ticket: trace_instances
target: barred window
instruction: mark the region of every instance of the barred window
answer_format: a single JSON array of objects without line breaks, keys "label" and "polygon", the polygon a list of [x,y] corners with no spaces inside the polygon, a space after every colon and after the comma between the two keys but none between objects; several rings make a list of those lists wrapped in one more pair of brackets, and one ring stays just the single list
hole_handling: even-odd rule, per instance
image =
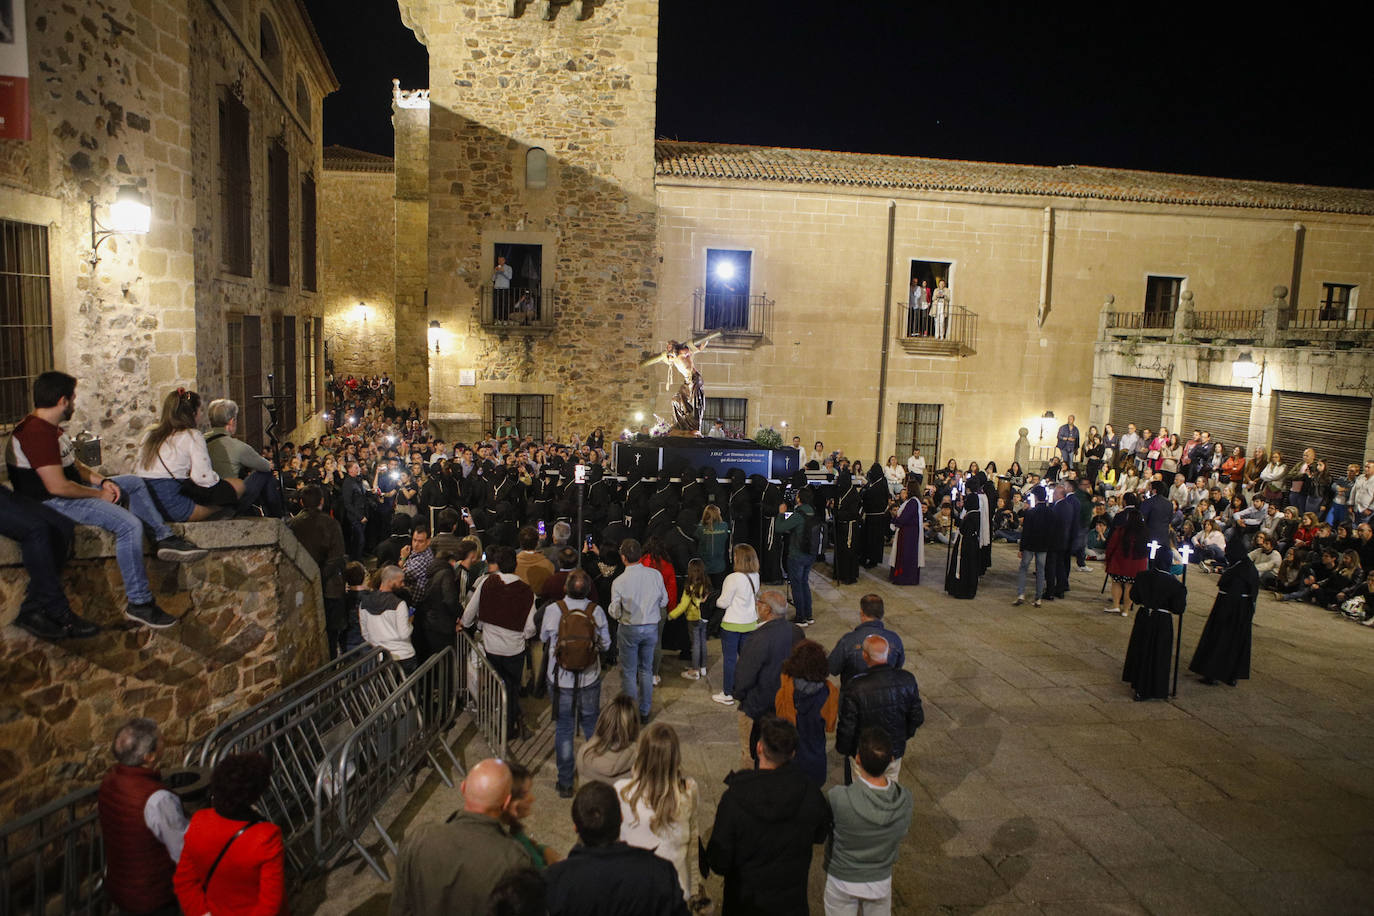
[{"label": "barred window", "polygon": [[289,154],[283,142],[279,139],[270,142],[268,149],[268,193],[269,281],[277,285],[286,286],[290,284],[290,254],[291,250],[289,208]]},{"label": "barred window", "polygon": [[939,459],[942,404],[898,403],[896,449],[899,458],[910,455],[914,448],[920,448],[928,468],[938,467]]},{"label": "barred window", "polygon": [[219,149],[221,258],[224,268],[230,273],[241,276],[252,276],[252,185],[249,146],[250,119],[248,109],[231,94],[226,93],[219,103]]},{"label": "barred window", "polygon": [[271,393],[282,398],[278,402],[278,436],[284,438],[297,424],[297,345],[295,316],[278,314],[272,318],[273,344],[273,388]]},{"label": "barred window", "polygon": [[747,408],[748,400],[743,398],[722,398],[706,397],[703,411],[703,432],[710,429],[715,420],[720,420],[728,437],[738,439],[749,438],[747,432]]},{"label": "barred window", "polygon": [[261,448],[263,440],[262,403],[256,399],[262,392],[261,371],[262,367],[261,334],[261,319],[256,315],[229,314],[227,321],[228,378],[229,397],[239,405],[240,415],[237,437],[255,448]]},{"label": "barred window", "polygon": [[505,423],[507,417],[511,418],[522,437],[530,437],[541,443],[547,433],[552,433],[549,396],[534,394],[490,394],[485,397],[486,430],[492,434]]},{"label": "barred window", "polygon": [[53,367],[53,340],[49,275],[48,231],[47,227],[0,219],[0,427],[6,427],[23,418],[30,411],[32,384],[36,376]]},{"label": "barred window", "polygon": [[304,174],[300,183],[300,238],[301,260],[301,285],[304,290],[316,291],[318,287],[317,272],[317,239],[316,186],[312,175]]}]

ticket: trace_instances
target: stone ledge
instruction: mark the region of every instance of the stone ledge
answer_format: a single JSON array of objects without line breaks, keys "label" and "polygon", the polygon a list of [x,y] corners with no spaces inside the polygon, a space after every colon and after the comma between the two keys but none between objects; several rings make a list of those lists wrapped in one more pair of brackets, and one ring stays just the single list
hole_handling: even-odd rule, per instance
[{"label": "stone ledge", "polygon": [[[186,537],[201,547],[214,550],[281,545],[287,537],[293,543],[288,552],[300,548],[281,519],[251,518],[225,521],[171,524],[173,531]],[[115,537],[110,533],[92,526],[78,525],[76,531],[74,557],[81,560],[111,558],[115,557]],[[23,566],[19,544],[7,538],[0,538],[0,566]],[[151,546],[145,543],[145,554],[152,555]]]}]

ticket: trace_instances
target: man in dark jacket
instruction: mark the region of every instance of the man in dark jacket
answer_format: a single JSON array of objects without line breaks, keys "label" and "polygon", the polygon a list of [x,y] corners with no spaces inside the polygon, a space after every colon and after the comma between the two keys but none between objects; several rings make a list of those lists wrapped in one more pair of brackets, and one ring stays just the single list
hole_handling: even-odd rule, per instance
[{"label": "man in dark jacket", "polygon": [[1174,510],[1173,504],[1167,497],[1167,484],[1162,480],[1152,480],[1150,484],[1151,496],[1142,502],[1139,510],[1146,526],[1147,543],[1151,541],[1157,542],[1160,546],[1150,561],[1150,567],[1168,571],[1172,563],[1170,546],[1170,523]]},{"label": "man in dark jacket", "polygon": [[917,681],[910,672],[893,668],[888,662],[889,652],[887,642],[882,636],[872,635],[863,640],[863,657],[868,667],[866,672],[853,678],[841,691],[840,706],[836,735],[836,751],[845,758],[845,784],[850,784],[852,780],[850,760],[857,751],[859,734],[867,726],[881,727],[891,739],[893,760],[885,775],[890,779],[898,779],[906,743],[924,722],[924,714]]},{"label": "man in dark jacket", "polygon": [[304,510],[288,521],[288,526],[297,539],[315,561],[319,570],[324,603],[326,635],[331,659],[341,654],[343,635],[347,628],[343,571],[347,558],[342,529],[338,521],[321,510],[324,495],[318,486],[311,485],[304,488],[299,495]]},{"label": "man in dark jacket", "polygon": [[735,771],[725,778],[727,787],[718,804],[707,852],[710,869],[724,876],[723,916],[750,916],[769,913],[779,916],[808,916],[807,876],[811,864],[812,846],[824,842],[832,827],[832,813],[820,791],[792,762],[798,742],[796,727],[774,715],[761,718],[757,746],[759,769]]},{"label": "man in dark jacket", "polygon": [[361,475],[361,465],[355,460],[347,464],[347,474],[340,488],[340,512],[342,524],[347,535],[348,554],[351,560],[361,560],[366,548],[365,526],[367,522],[368,508],[367,484]]},{"label": "man in dark jacket", "polygon": [[787,621],[787,599],[779,592],[771,589],[759,593],[756,603],[760,624],[749,636],[740,652],[735,673],[734,697],[739,703],[739,725],[741,738],[747,737],[741,764],[749,768],[758,760],[756,751],[759,733],[759,718],[775,713],[774,700],[781,685],[781,668],[795,644],[805,639],[801,628]]},{"label": "man in dark jacket", "polygon": [[1029,501],[1031,505],[1025,514],[1019,548],[1018,594],[1013,606],[1019,606],[1025,602],[1025,585],[1028,569],[1034,563],[1036,580],[1033,598],[1034,606],[1040,606],[1042,596],[1049,591],[1046,570],[1049,549],[1055,540],[1055,529],[1056,521],[1053,510],[1046,497],[1045,491],[1039,486],[1032,491]]},{"label": "man in dark jacket", "polygon": [[550,866],[545,873],[548,913],[554,916],[686,916],[688,909],[674,866],[649,850],[631,846],[619,840],[622,819],[620,801],[615,790],[605,782],[591,781],[583,785],[573,800],[572,815],[580,843],[570,851],[568,858]]},{"label": "man in dark jacket", "polygon": [[1078,528],[1079,506],[1077,500],[1069,497],[1070,487],[1062,482],[1055,486],[1054,491],[1052,540],[1047,551],[1047,581],[1044,601],[1062,597],[1069,591],[1068,579],[1070,551]]},{"label": "man in dark jacket", "polygon": [[868,669],[862,657],[862,643],[868,635],[880,635],[888,642],[888,656],[891,667],[900,669],[904,663],[904,648],[900,637],[882,624],[885,612],[882,598],[875,594],[867,594],[860,599],[860,624],[837,642],[828,658],[829,672],[840,677],[842,687],[856,675]]}]

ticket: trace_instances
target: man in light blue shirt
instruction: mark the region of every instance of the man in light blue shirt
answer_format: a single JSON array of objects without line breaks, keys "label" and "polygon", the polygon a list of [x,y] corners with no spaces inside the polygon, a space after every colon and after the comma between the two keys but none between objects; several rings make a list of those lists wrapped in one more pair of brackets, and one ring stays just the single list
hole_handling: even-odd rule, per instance
[{"label": "man in light blue shirt", "polygon": [[599,714],[602,673],[599,658],[594,654],[590,664],[577,673],[561,668],[557,655],[559,632],[565,607],[569,613],[586,609],[591,615],[595,630],[595,648],[598,654],[610,646],[608,622],[604,612],[592,600],[592,583],[588,574],[579,567],[567,574],[564,598],[552,602],[545,608],[539,639],[546,647],[547,677],[554,706],[557,789],[560,797],[569,798],[573,795],[574,760],[574,739],[580,715],[584,740],[591,739]]},{"label": "man in light blue shirt", "polygon": [[619,622],[618,643],[623,691],[637,703],[642,724],[647,724],[652,704],[654,660],[658,642],[658,623],[669,600],[662,577],[658,571],[641,565],[642,547],[638,541],[628,537],[620,544],[620,553],[626,569],[612,583],[609,615]]}]

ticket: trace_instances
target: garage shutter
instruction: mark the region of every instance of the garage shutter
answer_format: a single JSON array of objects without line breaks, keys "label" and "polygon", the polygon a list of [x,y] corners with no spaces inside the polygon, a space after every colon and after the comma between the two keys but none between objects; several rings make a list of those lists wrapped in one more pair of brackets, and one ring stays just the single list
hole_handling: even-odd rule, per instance
[{"label": "garage shutter", "polygon": [[1156,432],[1160,423],[1164,398],[1164,380],[1113,375],[1112,380],[1112,398],[1109,419],[1118,435],[1126,433],[1127,423],[1134,423],[1138,430],[1149,429]]},{"label": "garage shutter", "polygon": [[1249,454],[1248,438],[1253,390],[1248,387],[1229,387],[1184,383],[1183,419],[1180,429],[1173,431],[1178,433],[1180,441],[1186,441],[1194,428],[1211,432],[1212,440],[1223,445],[1228,456],[1232,447],[1241,446],[1244,454]]},{"label": "garage shutter", "polygon": [[1305,448],[1312,447],[1334,475],[1343,471],[1347,464],[1363,464],[1371,405],[1370,399],[1275,391],[1276,404],[1273,445],[1280,449],[1289,463],[1299,458]]}]

